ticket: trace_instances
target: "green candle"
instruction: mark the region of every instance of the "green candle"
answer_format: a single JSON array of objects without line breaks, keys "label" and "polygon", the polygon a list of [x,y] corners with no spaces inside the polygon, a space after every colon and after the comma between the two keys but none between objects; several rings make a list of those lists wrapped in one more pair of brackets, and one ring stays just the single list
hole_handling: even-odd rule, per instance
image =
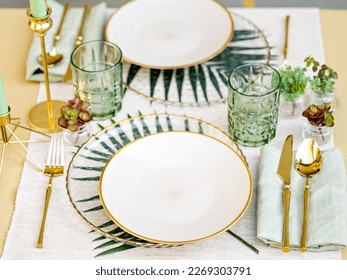
[{"label": "green candle", "polygon": [[3,85],[2,76],[0,72],[0,116],[8,113],[8,106],[6,97],[5,92],[5,90]]},{"label": "green candle", "polygon": [[45,4],[45,0],[29,0],[30,2],[31,13],[32,17],[37,18],[42,18],[46,16],[47,14],[46,6]]}]

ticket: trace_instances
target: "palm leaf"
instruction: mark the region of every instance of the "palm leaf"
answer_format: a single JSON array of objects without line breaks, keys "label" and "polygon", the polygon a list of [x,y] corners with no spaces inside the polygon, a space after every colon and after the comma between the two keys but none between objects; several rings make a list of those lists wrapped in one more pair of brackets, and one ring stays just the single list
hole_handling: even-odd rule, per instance
[{"label": "palm leaf", "polygon": [[128,117],[130,120],[131,125],[133,133],[134,140],[135,139],[137,139],[142,137],[142,136],[135,123],[134,122],[134,121],[130,115],[128,115]]},{"label": "palm leaf", "polygon": [[150,135],[151,133],[148,127],[143,118],[140,119],[144,134],[145,135]]},{"label": "palm leaf", "polygon": [[164,84],[165,100],[168,100],[168,95],[169,91],[172,78],[173,74],[173,70],[164,70],[163,72]]},{"label": "palm leaf", "polygon": [[96,257],[104,256],[110,254],[117,252],[118,252],[131,249],[136,247],[130,245],[124,244],[122,245],[121,245],[117,247],[110,249],[106,251],[102,252],[95,256]]},{"label": "palm leaf", "polygon": [[115,150],[99,138],[97,137],[95,137],[95,140],[98,141],[98,142],[101,146],[112,154],[116,153],[115,152]]},{"label": "palm leaf", "polygon": [[191,66],[193,67],[189,67],[189,78],[193,91],[196,102],[198,102],[197,87],[197,75],[195,66]]},{"label": "palm leaf", "polygon": [[118,134],[120,137],[123,143],[123,146],[131,142],[131,141],[127,135],[123,130],[119,124],[118,124],[114,126],[117,130]]},{"label": "palm leaf", "polygon": [[202,88],[205,100],[208,102],[208,99],[206,85],[206,79],[204,71],[201,65],[198,65],[198,72],[199,80],[201,87]]},{"label": "palm leaf", "polygon": [[89,160],[95,161],[103,163],[106,163],[108,160],[109,159],[101,158],[92,157],[81,155],[81,157],[83,157]]},{"label": "palm leaf", "polygon": [[94,207],[84,211],[83,212],[87,213],[88,212],[92,212],[101,210],[104,208],[100,205],[95,207]]},{"label": "palm leaf", "polygon": [[95,176],[93,177],[74,177],[71,179],[78,181],[98,181],[100,180],[100,176]]},{"label": "palm leaf", "polygon": [[182,98],[182,92],[184,77],[184,73],[185,73],[184,69],[177,69],[175,72],[176,83],[177,87],[179,102],[181,102]]},{"label": "palm leaf", "polygon": [[169,131],[173,131],[173,129],[170,117],[168,116],[170,115],[167,115],[166,120],[168,128]]},{"label": "palm leaf", "polygon": [[159,118],[160,117],[156,116],[156,123],[157,133],[162,132],[163,132],[163,129],[161,124],[160,123]]},{"label": "palm leaf", "polygon": [[239,236],[234,233],[230,230],[227,230],[227,232],[238,240],[249,248],[254,252],[257,254],[259,254],[259,250],[254,247],[254,246],[250,244]]},{"label": "palm leaf", "polygon": [[214,87],[218,93],[221,98],[223,98],[223,96],[220,89],[217,79],[215,75],[211,69],[210,67],[207,67],[208,72],[209,76],[210,79]]},{"label": "palm leaf", "polygon": [[156,84],[160,75],[161,71],[162,70],[154,69],[150,69],[150,96],[153,97],[154,95]]},{"label": "palm leaf", "polygon": [[109,139],[114,146],[117,150],[121,149],[123,145],[116,140],[107,130],[106,133]]},{"label": "palm leaf", "polygon": [[89,166],[88,167],[82,166],[74,166],[74,169],[78,169],[82,170],[91,171],[101,172],[102,171],[104,167],[103,166],[99,167],[95,167]]},{"label": "palm leaf", "polygon": [[95,195],[97,196],[93,196],[86,199],[78,200],[75,202],[83,202],[81,203],[85,202],[88,202],[98,200],[100,199],[99,195]]}]

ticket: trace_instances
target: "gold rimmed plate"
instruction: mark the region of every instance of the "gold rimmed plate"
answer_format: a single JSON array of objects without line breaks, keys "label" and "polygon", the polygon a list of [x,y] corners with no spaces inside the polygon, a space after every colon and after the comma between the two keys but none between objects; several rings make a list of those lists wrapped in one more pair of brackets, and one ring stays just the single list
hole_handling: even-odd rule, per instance
[{"label": "gold rimmed plate", "polygon": [[101,175],[99,189],[99,193],[103,207],[116,224],[132,235],[145,240],[156,243],[179,245],[201,241],[223,232],[236,222],[244,212],[250,200],[251,192],[251,176],[245,163],[235,151],[227,145],[213,137],[198,133],[183,131],[170,131],[150,135],[136,140],[123,147],[108,161]]},{"label": "gold rimmed plate", "polygon": [[105,39],[116,44],[122,49],[125,61],[147,68],[162,69],[174,69],[187,67],[200,64],[214,57],[224,50],[232,38],[234,27],[231,15],[223,5],[213,0],[137,0],[128,2],[117,10],[109,19],[105,29]]},{"label": "gold rimmed plate", "polygon": [[160,114],[158,115],[142,115],[123,120],[108,127],[93,136],[84,144],[77,151],[71,161],[67,172],[66,185],[68,195],[72,205],[82,219],[95,231],[117,242],[134,246],[143,247],[165,247],[174,245],[160,244],[136,237],[117,225],[110,217],[104,209],[102,205],[98,191],[99,183],[102,171],[110,158],[125,146],[137,140],[150,135],[172,131],[188,131],[205,135],[210,136],[226,144],[236,152],[247,166],[246,159],[236,143],[223,131],[211,124],[195,118],[178,115],[166,114]]}]

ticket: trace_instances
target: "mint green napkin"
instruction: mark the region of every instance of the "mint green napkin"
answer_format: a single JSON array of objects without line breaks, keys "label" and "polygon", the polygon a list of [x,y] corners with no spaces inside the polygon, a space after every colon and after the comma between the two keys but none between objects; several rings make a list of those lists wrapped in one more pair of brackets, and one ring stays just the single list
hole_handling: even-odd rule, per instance
[{"label": "mint green napkin", "polygon": [[[48,68],[50,82],[58,82],[63,80],[68,66],[70,62],[70,56],[73,50],[74,45],[80,26],[83,13],[83,8],[70,8],[65,18],[61,33],[61,39],[57,44],[57,52],[63,54],[64,58],[55,67]],[[103,40],[104,28],[106,20],[106,3],[101,3],[93,7],[92,7],[90,11],[84,27],[84,42],[94,40]],[[36,33],[34,34],[32,43],[27,60],[27,64],[26,79],[33,81],[44,81],[43,69],[41,65],[37,62],[37,58],[41,53],[40,41]],[[52,9],[52,13],[51,17],[53,21],[53,25],[51,29],[47,31],[45,38],[46,50],[48,53],[51,49],[53,44],[54,36],[58,28],[64,8],[64,6],[52,0],[46,2]]]},{"label": "mint green napkin", "polygon": [[[338,149],[322,151],[323,161],[323,167],[321,172],[310,180],[310,191],[309,212],[307,228],[307,250],[312,251],[335,250],[343,247],[347,247],[347,208],[346,177],[344,161],[342,154]],[[269,145],[262,148],[260,158],[257,200],[257,237],[271,246],[281,248],[283,232],[283,182],[277,175],[277,169],[281,150]],[[292,249],[297,249],[300,247],[302,227],[303,197],[305,179],[298,174],[293,167],[291,175],[291,193],[290,216],[290,242]]]}]

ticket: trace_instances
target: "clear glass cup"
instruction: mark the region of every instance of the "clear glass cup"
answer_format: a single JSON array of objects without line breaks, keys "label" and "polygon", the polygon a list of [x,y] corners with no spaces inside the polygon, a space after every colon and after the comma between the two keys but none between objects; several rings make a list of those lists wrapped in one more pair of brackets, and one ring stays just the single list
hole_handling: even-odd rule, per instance
[{"label": "clear glass cup", "polygon": [[228,130],[230,135],[235,141],[244,146],[255,147],[261,146],[270,142],[276,136],[276,128],[278,120],[278,114],[280,90],[281,79],[279,73],[273,68],[267,65],[248,64],[240,66],[233,71],[229,78],[228,113]]},{"label": "clear glass cup", "polygon": [[122,79],[122,53],[120,48],[110,42],[102,41],[91,41],[83,43],[72,52],[71,57],[72,81],[73,79],[74,94],[79,97],[87,103],[89,107],[94,120],[103,120],[111,118],[121,110],[123,94]]}]

